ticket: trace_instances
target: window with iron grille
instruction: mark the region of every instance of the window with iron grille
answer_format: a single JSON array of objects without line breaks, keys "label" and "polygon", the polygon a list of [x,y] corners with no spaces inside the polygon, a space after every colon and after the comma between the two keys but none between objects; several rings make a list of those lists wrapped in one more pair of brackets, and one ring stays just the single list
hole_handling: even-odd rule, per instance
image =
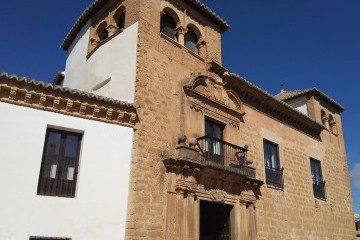
[{"label": "window with iron grille", "polygon": [[65,197],[75,197],[76,183],[78,172],[78,168],[80,149],[82,134],[54,129],[47,129],[43,152],[42,162],[41,166],[37,191],[38,195],[43,195]]},{"label": "window with iron grille", "polygon": [[313,192],[315,197],[324,199],[326,198],[325,185],[325,181],[323,181],[322,173],[321,168],[321,162],[315,159],[311,158],[310,157],[310,162],[311,174],[313,185]]},{"label": "window with iron grille", "polygon": [[280,166],[278,149],[278,145],[269,141],[264,139],[263,143],[264,151],[265,170],[266,176],[266,183],[271,185],[275,185],[278,187],[283,187],[283,170]]}]

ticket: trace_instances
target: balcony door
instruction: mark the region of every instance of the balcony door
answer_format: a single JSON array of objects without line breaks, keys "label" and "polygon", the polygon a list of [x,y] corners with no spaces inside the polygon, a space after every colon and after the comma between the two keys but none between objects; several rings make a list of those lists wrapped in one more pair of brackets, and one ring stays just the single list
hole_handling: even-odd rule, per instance
[{"label": "balcony door", "polygon": [[208,160],[215,162],[219,164],[223,164],[224,159],[223,156],[223,148],[222,144],[223,136],[223,129],[224,129],[223,125],[217,123],[206,118],[205,123],[205,128],[206,144],[205,149],[207,157]]}]

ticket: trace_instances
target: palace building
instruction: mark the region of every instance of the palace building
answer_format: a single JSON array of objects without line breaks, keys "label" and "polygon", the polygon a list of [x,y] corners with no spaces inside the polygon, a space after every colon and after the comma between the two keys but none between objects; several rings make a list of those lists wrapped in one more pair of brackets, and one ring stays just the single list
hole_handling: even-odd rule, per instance
[{"label": "palace building", "polygon": [[149,239],[188,240],[323,239],[356,239],[349,180],[341,117],[344,107],[316,88],[281,92],[273,96],[222,65],[221,36],[229,28],[228,23],[198,0],[95,0],[77,20],[60,46],[68,53],[65,71],[57,74],[53,84],[49,84],[4,73],[0,73],[0,111],[2,116],[0,128],[2,135],[0,157],[2,164],[0,180],[3,191],[1,211],[0,238],[5,240],[38,239],[82,240]]}]

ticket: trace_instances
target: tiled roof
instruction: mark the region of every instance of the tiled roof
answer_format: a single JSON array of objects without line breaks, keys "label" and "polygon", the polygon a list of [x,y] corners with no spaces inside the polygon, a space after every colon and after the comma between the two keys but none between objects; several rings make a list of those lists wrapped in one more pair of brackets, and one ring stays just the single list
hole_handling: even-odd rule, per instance
[{"label": "tiled roof", "polygon": [[26,77],[22,77],[15,75],[9,74],[5,72],[0,72],[0,77],[5,77],[11,80],[12,80],[25,83],[25,84],[37,86],[47,89],[51,89],[55,91],[59,91],[73,95],[76,95],[81,97],[85,97],[89,99],[94,99],[103,102],[118,105],[135,109],[136,105],[132,103],[127,103],[129,102],[114,99],[105,97],[103,96],[97,95],[83,91],[78,90],[47,83],[33,79],[30,79]]},{"label": "tiled roof", "polygon": [[[96,0],[90,5],[89,5],[87,9],[82,13],[66,36],[61,45],[61,49],[68,50],[73,41],[82,28],[91,17],[109,0]],[[184,1],[197,10],[202,14],[210,19],[217,24],[224,33],[229,27],[228,23],[210,9],[198,0],[182,0]]]},{"label": "tiled roof", "polygon": [[287,109],[291,114],[293,116],[297,116],[297,118],[306,121],[312,125],[319,129],[323,129],[323,126],[319,123],[312,119],[308,116],[297,110],[292,107],[285,102],[278,99],[269,93],[265,91],[259,87],[242,77],[237,74],[233,73],[226,73],[225,77],[228,77],[232,78],[233,83],[233,84],[237,81],[242,84],[246,86],[248,87],[246,88],[252,89],[260,95],[261,95],[265,98],[267,102],[271,103],[271,102],[276,104],[279,108],[280,106],[284,109]]},{"label": "tiled roof", "polygon": [[321,91],[316,88],[311,88],[307,89],[298,90],[288,91],[283,91],[278,94],[274,96],[277,100],[283,101],[285,102],[296,98],[302,96],[310,94],[314,94],[320,97],[333,106],[339,111],[341,112],[344,111],[344,107],[331,98]]}]

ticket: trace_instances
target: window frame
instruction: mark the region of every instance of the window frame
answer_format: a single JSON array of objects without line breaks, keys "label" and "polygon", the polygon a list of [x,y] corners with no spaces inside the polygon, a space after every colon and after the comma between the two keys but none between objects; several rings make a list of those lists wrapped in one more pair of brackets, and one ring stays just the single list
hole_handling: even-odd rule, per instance
[{"label": "window frame", "polygon": [[[46,130],[45,139],[43,147],[43,151],[39,175],[37,190],[37,195],[63,197],[74,198],[76,194],[77,178],[78,178],[79,168],[80,154],[83,136],[82,132],[57,129],[58,128],[48,127]],[[60,134],[60,140],[58,156],[56,162],[56,172],[54,178],[48,177],[43,177],[47,161],[46,157],[48,152],[49,137],[51,133]],[[73,179],[71,180],[67,179],[63,179],[63,170],[66,148],[66,140],[69,136],[73,136],[77,137],[77,143],[76,150],[74,162]],[[63,183],[66,183],[66,191],[62,191]],[[69,185],[70,187],[70,192],[69,189]]]},{"label": "window frame", "polygon": [[[177,23],[176,21],[170,13],[166,11],[164,11],[160,18],[160,33],[173,40],[174,41],[178,42],[178,38],[179,39],[177,31],[176,32]],[[170,37],[170,35],[167,31],[164,31],[164,27],[165,29],[166,27],[172,30],[173,30],[173,32]],[[173,25],[175,26],[170,26],[170,24]]]},{"label": "window frame", "polygon": [[[326,194],[326,190],[325,185],[326,181],[324,181],[322,166],[321,161],[314,158],[310,157],[310,174],[312,182],[313,190],[313,194],[315,198],[324,199],[328,198],[327,197]],[[315,188],[319,188],[321,187],[323,192],[321,196],[316,193]],[[318,172],[317,170],[316,172],[315,166],[318,166]],[[317,176],[317,172],[319,173],[319,176]],[[313,167],[314,165],[314,169]]]},{"label": "window frame", "polygon": [[[263,141],[264,166],[265,170],[265,177],[267,185],[273,186],[278,188],[283,189],[284,185],[283,173],[283,169],[281,166],[279,150],[279,145],[276,143],[271,141],[264,138]],[[267,161],[266,155],[267,156],[271,157],[272,153],[271,150],[272,148],[276,150],[275,157],[275,162],[277,166],[272,166],[272,160]],[[266,153],[266,151],[271,151],[268,153]],[[269,162],[270,166],[266,163]]]}]

